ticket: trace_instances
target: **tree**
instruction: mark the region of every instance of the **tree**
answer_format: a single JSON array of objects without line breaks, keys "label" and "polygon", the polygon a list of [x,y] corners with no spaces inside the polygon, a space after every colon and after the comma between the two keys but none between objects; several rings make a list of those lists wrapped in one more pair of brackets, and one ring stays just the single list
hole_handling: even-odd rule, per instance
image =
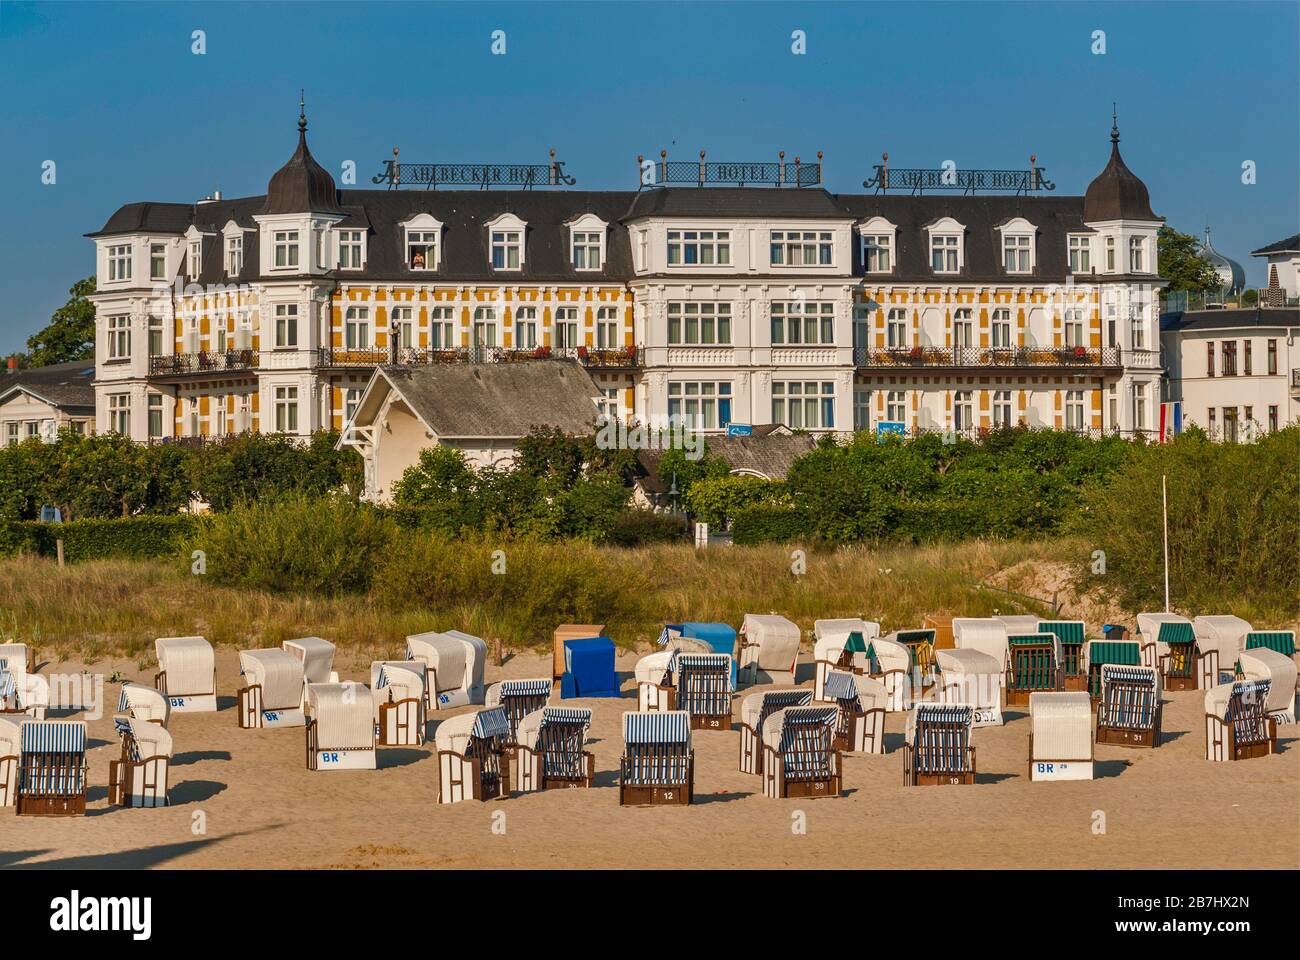
[{"label": "tree", "polygon": [[1163,294],[1178,291],[1201,293],[1218,290],[1223,284],[1213,265],[1201,252],[1201,244],[1194,236],[1180,232],[1169,226],[1162,226],[1158,233],[1158,268],[1161,276],[1169,280],[1170,284],[1161,290]]},{"label": "tree", "polygon": [[95,339],[95,307],[87,298],[96,288],[96,279],[93,275],[74,284],[69,291],[70,299],[52,314],[50,323],[43,329],[29,338],[27,344],[29,350],[28,363],[32,367],[93,358]]}]

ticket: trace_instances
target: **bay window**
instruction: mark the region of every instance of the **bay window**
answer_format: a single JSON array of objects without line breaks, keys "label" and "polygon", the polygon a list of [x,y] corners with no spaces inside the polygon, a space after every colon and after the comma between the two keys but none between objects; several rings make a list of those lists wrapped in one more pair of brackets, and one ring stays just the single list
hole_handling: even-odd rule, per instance
[{"label": "bay window", "polygon": [[108,247],[108,263],[109,281],[123,281],[132,279],[131,245],[116,245]]},{"label": "bay window", "polygon": [[286,268],[297,267],[299,263],[299,232],[295,230],[274,231],[273,238],[273,263],[276,268]]}]

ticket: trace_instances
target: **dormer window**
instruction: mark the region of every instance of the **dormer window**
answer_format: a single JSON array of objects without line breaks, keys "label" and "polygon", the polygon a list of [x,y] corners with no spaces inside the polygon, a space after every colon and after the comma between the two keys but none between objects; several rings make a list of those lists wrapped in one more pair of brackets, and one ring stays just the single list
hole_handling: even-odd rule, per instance
[{"label": "dormer window", "polygon": [[242,234],[226,237],[226,272],[228,276],[236,276],[242,271],[244,251],[243,238]]},{"label": "dormer window", "polygon": [[152,243],[150,247],[150,280],[166,280],[166,245],[161,243]]},{"label": "dormer window", "polygon": [[933,271],[941,273],[956,273],[959,268],[959,238],[954,235],[932,235],[931,240],[931,263]]},{"label": "dormer window", "polygon": [[109,282],[130,280],[132,278],[131,245],[118,245],[108,247]]},{"label": "dormer window", "polygon": [[1008,273],[1029,273],[1031,269],[1031,237],[1024,235],[1006,235],[1003,239],[1003,245],[1004,267]]},{"label": "dormer window", "polygon": [[491,231],[491,260],[493,269],[504,270],[515,270],[520,268],[522,261],[522,231],[513,230]]},{"label": "dormer window", "polygon": [[572,263],[575,270],[600,270],[603,262],[603,235],[599,232],[589,232],[585,231],[572,233]]},{"label": "dormer window", "polygon": [[1090,237],[1076,235],[1068,237],[1069,269],[1072,274],[1083,274],[1091,271],[1090,252]]},{"label": "dormer window", "polygon": [[438,233],[431,231],[408,231],[407,238],[407,263],[410,270],[432,270],[436,268],[438,260]]},{"label": "dormer window", "polygon": [[1145,242],[1144,238],[1138,237],[1131,237],[1129,243],[1129,270],[1133,273],[1138,273],[1145,272],[1145,259],[1144,255],[1145,247]]},{"label": "dormer window", "polygon": [[201,264],[202,242],[201,240],[190,241],[188,248],[187,265],[186,271],[188,279],[194,280],[198,277]]},{"label": "dormer window", "polygon": [[887,273],[892,271],[892,235],[886,234],[863,236],[863,258],[865,271],[869,273]]},{"label": "dormer window", "polygon": [[363,268],[365,233],[361,230],[341,230],[339,234],[339,250],[338,265],[339,269],[359,269]]},{"label": "dormer window", "polygon": [[273,263],[276,268],[290,268],[297,267],[299,263],[299,232],[295,230],[280,230],[273,233]]},{"label": "dormer window", "polygon": [[828,231],[772,231],[770,238],[770,265],[775,266],[828,266],[833,264],[833,248],[832,233]]}]

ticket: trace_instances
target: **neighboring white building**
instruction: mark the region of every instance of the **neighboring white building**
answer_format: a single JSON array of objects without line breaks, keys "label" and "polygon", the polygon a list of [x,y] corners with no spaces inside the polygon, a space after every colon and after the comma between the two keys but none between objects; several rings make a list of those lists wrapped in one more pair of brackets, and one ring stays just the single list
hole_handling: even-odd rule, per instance
[{"label": "neighboring white building", "polygon": [[[574,357],[592,373],[605,415],[646,420],[679,417],[710,433],[730,423],[779,424],[816,433],[844,433],[888,424],[907,431],[948,430],[964,434],[1015,424],[1130,435],[1155,429],[1160,380],[1155,215],[1145,186],[1123,163],[1113,127],[1110,161],[1082,196],[1047,196],[1038,170],[1018,194],[909,194],[895,170],[876,194],[831,194],[820,187],[820,167],[784,163],[776,186],[648,186],[636,191],[517,190],[340,190],[307,148],[305,118],[300,118],[298,150],[271,179],[265,196],[186,203],[134,203],[120,208],[96,234],[96,400],[98,428],[149,441],[210,438],[248,430],[304,437],[317,429],[343,430],[352,421],[372,372],[382,364],[414,366],[550,356]],[[713,164],[742,178],[760,164]],[[969,171],[996,185],[1015,171]]]},{"label": "neighboring white building", "polygon": [[11,370],[6,374],[0,374],[0,445],[12,445],[33,437],[52,443],[60,431],[67,428],[78,434],[86,435],[95,433],[94,389],[92,385],[95,369],[92,361],[74,361],[41,367]]},{"label": "neighboring white building", "polygon": [[1260,289],[1261,305],[1276,306],[1294,306],[1300,296],[1300,233],[1253,251],[1250,255],[1265,258],[1268,273],[1267,286]]},{"label": "neighboring white building", "polygon": [[1212,438],[1233,441],[1249,438],[1251,431],[1272,431],[1300,419],[1300,347],[1296,344],[1300,329],[1300,308],[1241,308],[1192,311],[1166,317],[1162,334],[1165,365],[1168,371],[1168,399],[1182,401],[1184,425],[1194,424],[1206,429]]}]

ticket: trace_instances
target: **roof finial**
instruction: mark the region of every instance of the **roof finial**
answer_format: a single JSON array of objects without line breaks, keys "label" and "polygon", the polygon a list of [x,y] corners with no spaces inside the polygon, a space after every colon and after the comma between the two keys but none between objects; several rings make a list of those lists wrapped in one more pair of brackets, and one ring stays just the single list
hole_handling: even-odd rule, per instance
[{"label": "roof finial", "polygon": [[1118,144],[1119,140],[1119,132],[1117,126],[1117,113],[1116,104],[1113,100],[1112,107],[1112,124],[1111,139],[1113,144]]},{"label": "roof finial", "polygon": [[300,115],[298,125],[300,133],[305,133],[307,126],[307,121],[305,115],[305,99],[304,90],[300,87]]}]

